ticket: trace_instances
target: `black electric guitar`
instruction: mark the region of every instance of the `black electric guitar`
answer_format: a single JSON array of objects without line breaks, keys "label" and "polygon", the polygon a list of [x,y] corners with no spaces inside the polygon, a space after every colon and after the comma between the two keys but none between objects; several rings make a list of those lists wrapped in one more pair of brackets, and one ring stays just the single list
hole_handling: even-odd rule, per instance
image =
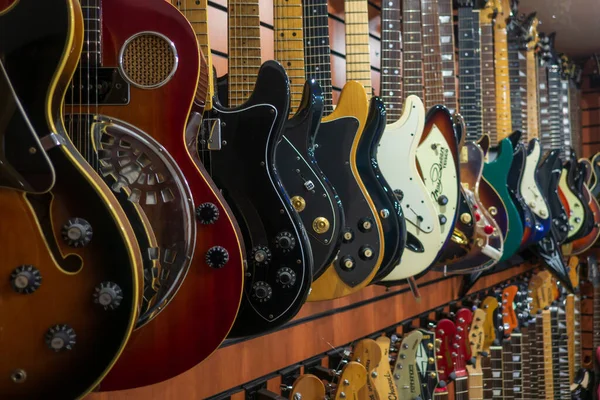
[{"label": "black electric guitar", "polygon": [[[132,228],[111,191],[77,151],[68,138],[61,116],[61,109],[67,86],[79,61],[83,40],[83,19],[79,2],[71,0],[19,0],[0,12],[0,122],[0,140],[3,150],[15,149],[24,159],[2,169],[4,188],[0,188],[0,241],[3,250],[0,265],[4,278],[0,294],[2,335],[0,339],[0,370],[4,377],[0,385],[0,397],[8,399],[55,398],[70,399],[83,397],[98,385],[121,353],[135,325],[141,300],[142,259]],[[32,144],[26,150],[30,155],[24,155],[23,144]],[[13,159],[2,155],[3,163]],[[34,131],[40,140],[30,137]],[[29,123],[25,120],[22,110],[26,112]],[[33,179],[30,174],[42,173]]]},{"label": "black electric guitar", "polygon": [[[313,271],[313,262],[309,239],[298,214],[283,187],[276,165],[276,147],[283,138],[284,126],[289,113],[289,80],[283,67],[277,62],[269,61],[260,66],[260,35],[258,2],[245,2],[235,0],[229,3],[230,24],[229,41],[228,109],[215,99],[213,109],[207,117],[220,120],[220,131],[213,134],[212,144],[201,144],[200,154],[217,187],[221,189],[240,225],[249,259],[246,274],[245,293],[236,322],[229,336],[243,336],[263,332],[285,323],[297,313],[308,295]],[[240,18],[248,19],[248,26],[235,26]]]}]

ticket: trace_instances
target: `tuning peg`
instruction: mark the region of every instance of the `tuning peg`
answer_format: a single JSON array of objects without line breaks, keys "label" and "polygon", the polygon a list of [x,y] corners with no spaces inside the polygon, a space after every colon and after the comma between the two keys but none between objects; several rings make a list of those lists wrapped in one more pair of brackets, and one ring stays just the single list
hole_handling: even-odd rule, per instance
[{"label": "tuning peg", "polygon": [[457,377],[455,372],[454,371],[449,374],[448,378],[452,381],[456,380]]}]

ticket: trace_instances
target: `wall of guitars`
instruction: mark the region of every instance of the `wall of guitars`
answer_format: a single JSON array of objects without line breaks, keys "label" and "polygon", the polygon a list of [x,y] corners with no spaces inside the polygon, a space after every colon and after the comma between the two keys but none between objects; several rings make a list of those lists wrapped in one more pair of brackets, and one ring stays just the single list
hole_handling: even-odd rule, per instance
[{"label": "wall of guitars", "polygon": [[376,3],[360,0],[0,0],[0,269],[5,276],[0,294],[0,399],[269,399],[378,398],[415,399],[586,399],[600,394],[594,380],[600,308],[600,276],[593,248],[600,235],[600,152],[594,156],[593,125],[586,113],[595,107],[579,65],[555,49],[553,32],[543,32],[535,14],[521,15],[514,0],[392,0]]}]

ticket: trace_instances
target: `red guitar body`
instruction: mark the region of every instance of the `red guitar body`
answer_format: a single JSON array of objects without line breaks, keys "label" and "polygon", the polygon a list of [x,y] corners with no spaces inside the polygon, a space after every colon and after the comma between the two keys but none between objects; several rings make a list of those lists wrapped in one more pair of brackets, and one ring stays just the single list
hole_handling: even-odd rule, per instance
[{"label": "red guitar body", "polygon": [[[178,64],[172,77],[161,86],[143,89],[133,84],[130,85],[130,101],[128,105],[101,106],[95,112],[122,120],[141,129],[162,144],[178,164],[191,190],[195,207],[204,203],[212,203],[219,209],[219,216],[213,224],[198,224],[193,260],[185,280],[166,310],[133,334],[125,350],[112,370],[99,387],[103,391],[121,390],[149,385],[172,378],[192,368],[214,352],[227,335],[236,317],[243,292],[243,261],[245,257],[237,224],[224,201],[201,164],[195,162],[185,140],[186,123],[195,98],[200,68],[200,55],[194,30],[182,14],[165,0],[102,0],[102,66],[107,67],[119,67],[119,52],[134,35],[146,32],[162,35],[171,42],[177,54]],[[207,251],[216,245],[226,249],[229,259],[222,268],[212,269],[206,262]],[[152,45],[137,50],[143,53],[152,52]]]}]

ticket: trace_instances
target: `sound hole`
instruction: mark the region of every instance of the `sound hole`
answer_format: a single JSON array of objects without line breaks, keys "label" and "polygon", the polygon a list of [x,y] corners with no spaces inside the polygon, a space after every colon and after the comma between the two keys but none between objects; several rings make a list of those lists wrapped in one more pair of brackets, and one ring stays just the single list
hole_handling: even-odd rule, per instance
[{"label": "sound hole", "polygon": [[142,32],[130,38],[124,45],[121,51],[120,60],[121,71],[126,79],[133,85],[138,87],[147,89],[156,88],[162,86],[168,82],[176,71],[178,62],[177,57],[176,50],[172,42],[165,37],[156,33],[146,32]]}]

